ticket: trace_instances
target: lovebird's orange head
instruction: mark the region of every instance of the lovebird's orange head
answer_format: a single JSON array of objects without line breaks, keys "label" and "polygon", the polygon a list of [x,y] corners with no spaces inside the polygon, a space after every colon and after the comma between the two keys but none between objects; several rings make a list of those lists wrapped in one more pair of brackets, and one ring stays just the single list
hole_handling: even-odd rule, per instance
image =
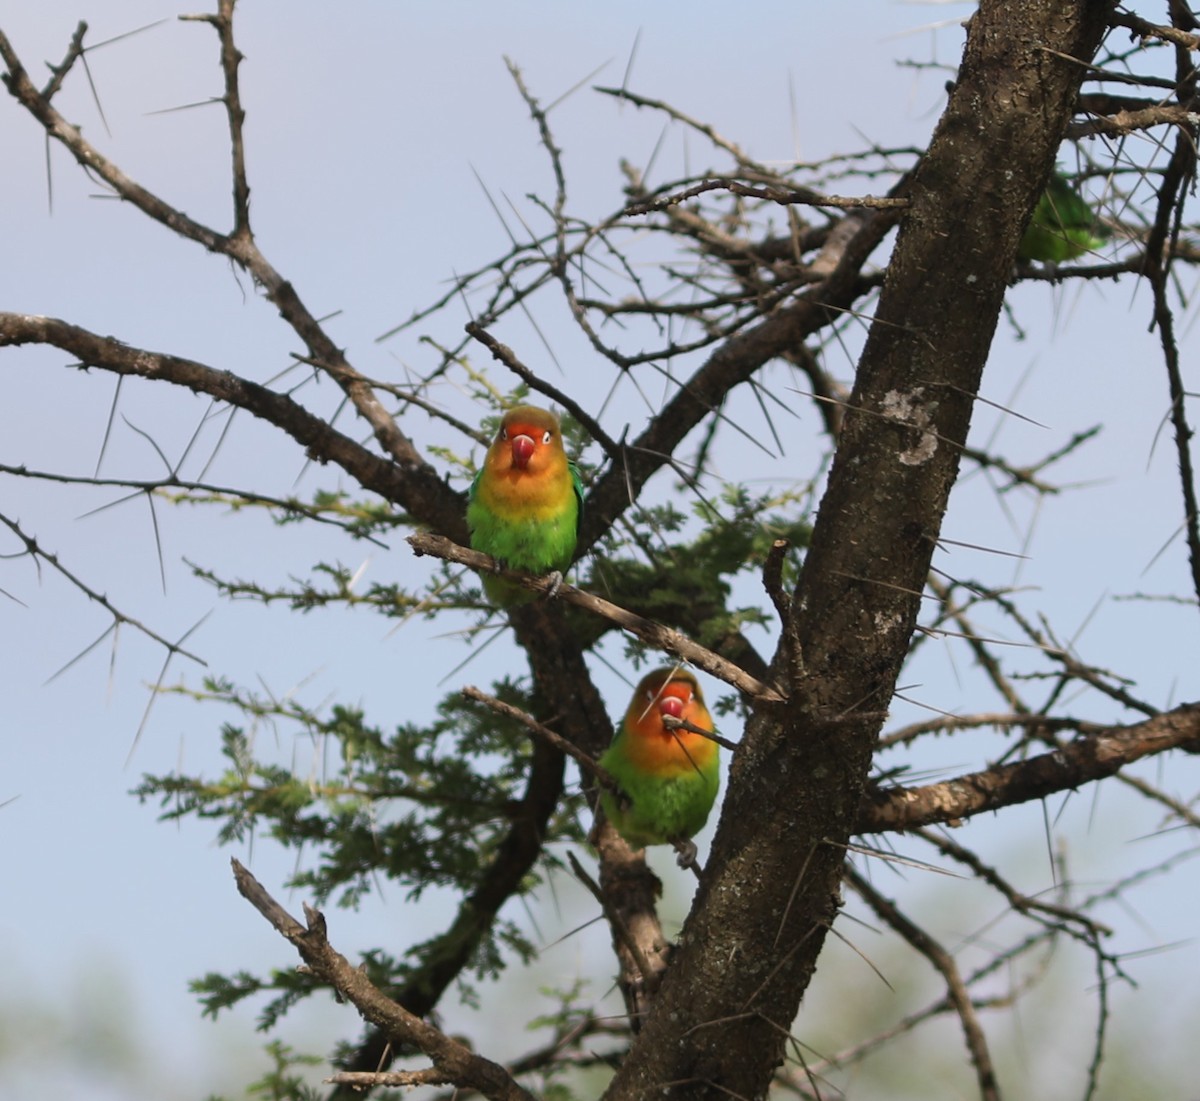
[{"label": "lovebird's orange head", "polygon": [[683,720],[710,733],[713,729],[713,721],[706,707],[699,683],[692,673],[681,668],[664,667],[647,674],[636,688],[624,719],[624,728],[639,740],[659,741],[675,744],[682,740],[684,744],[698,743],[715,753],[717,743],[679,727],[669,729],[664,723],[664,716]]},{"label": "lovebird's orange head", "polygon": [[487,453],[485,464],[491,476],[516,479],[528,474],[536,479],[546,475],[567,471],[567,465],[560,424],[556,415],[547,410],[532,406],[518,406],[508,411],[504,416],[496,436]]}]

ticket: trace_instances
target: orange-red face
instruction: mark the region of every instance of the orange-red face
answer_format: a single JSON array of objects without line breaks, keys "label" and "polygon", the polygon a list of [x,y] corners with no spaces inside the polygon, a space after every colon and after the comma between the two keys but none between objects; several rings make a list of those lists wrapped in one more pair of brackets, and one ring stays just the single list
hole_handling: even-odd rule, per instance
[{"label": "orange-red face", "polygon": [[714,726],[695,676],[686,670],[667,667],[652,672],[639,683],[628,708],[623,722],[624,752],[631,766],[640,772],[668,779],[716,768],[718,749],[717,742],[683,727],[666,727],[663,719],[668,716],[684,720],[700,730],[712,733]]},{"label": "orange-red face", "polygon": [[668,730],[662,721],[665,716],[686,720],[696,726],[709,731],[713,730],[713,723],[705,705],[699,684],[689,671],[668,669],[657,670],[643,678],[635,692],[626,715],[626,723],[640,734],[653,734],[673,738],[678,730]]},{"label": "orange-red face", "polygon": [[558,418],[548,411],[532,406],[520,406],[509,411],[503,418],[500,428],[489,452],[488,461],[497,474],[511,473],[515,476],[521,473],[540,474],[549,469],[563,453],[563,442]]}]

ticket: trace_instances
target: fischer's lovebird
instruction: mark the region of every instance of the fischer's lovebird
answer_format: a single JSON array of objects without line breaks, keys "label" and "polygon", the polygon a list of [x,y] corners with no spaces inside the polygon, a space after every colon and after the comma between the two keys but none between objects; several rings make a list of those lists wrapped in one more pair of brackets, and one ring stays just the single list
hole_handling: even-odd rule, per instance
[{"label": "fischer's lovebird", "polygon": [[[505,566],[538,574],[557,575],[558,583],[573,560],[582,505],[582,485],[577,470],[565,453],[559,419],[551,412],[534,406],[518,406],[508,411],[469,490],[467,514],[471,548],[493,556]],[[535,594],[501,578],[482,576],[483,589],[492,604],[503,607],[530,602]]]},{"label": "fischer's lovebird", "polygon": [[696,846],[689,839],[705,825],[719,788],[718,743],[681,726],[669,730],[663,717],[677,718],[710,733],[714,726],[695,675],[685,669],[664,667],[647,674],[638,685],[613,742],[598,762],[615,778],[626,800],[604,789],[599,798],[605,814],[626,842],[635,848],[650,844],[674,843],[679,851],[678,863],[684,867],[695,864]]},{"label": "fischer's lovebird", "polygon": [[1040,261],[1054,264],[1074,259],[1103,245],[1109,230],[1099,221],[1091,208],[1059,172],[1055,171],[1038,202],[1018,248],[1018,259],[1026,261]]}]

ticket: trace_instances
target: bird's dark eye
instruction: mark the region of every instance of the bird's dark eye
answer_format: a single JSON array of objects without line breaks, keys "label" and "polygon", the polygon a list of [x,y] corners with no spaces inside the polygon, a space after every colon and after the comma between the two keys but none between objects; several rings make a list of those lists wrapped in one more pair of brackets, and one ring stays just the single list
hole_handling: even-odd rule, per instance
[{"label": "bird's dark eye", "polygon": [[546,430],[543,435],[542,442],[544,445],[548,445],[551,441],[552,437],[552,433],[550,430]]},{"label": "bird's dark eye", "polygon": [[502,427],[500,430],[499,437],[502,440],[508,440],[508,432],[507,428]]}]

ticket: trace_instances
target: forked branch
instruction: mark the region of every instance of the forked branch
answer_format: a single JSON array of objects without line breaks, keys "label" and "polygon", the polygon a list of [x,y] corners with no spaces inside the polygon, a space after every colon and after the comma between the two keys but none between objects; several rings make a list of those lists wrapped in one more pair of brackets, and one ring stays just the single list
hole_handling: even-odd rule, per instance
[{"label": "forked branch", "polygon": [[276,901],[238,860],[231,861],[238,890],[295,949],[314,975],[355,1006],[362,1016],[379,1028],[397,1044],[413,1045],[429,1057],[437,1074],[463,1088],[475,1089],[494,1101],[534,1101],[534,1097],[516,1083],[502,1066],[477,1054],[383,994],[369,979],[331,946],[327,938],[325,918],[321,912],[304,905],[306,924],[302,926]]}]

